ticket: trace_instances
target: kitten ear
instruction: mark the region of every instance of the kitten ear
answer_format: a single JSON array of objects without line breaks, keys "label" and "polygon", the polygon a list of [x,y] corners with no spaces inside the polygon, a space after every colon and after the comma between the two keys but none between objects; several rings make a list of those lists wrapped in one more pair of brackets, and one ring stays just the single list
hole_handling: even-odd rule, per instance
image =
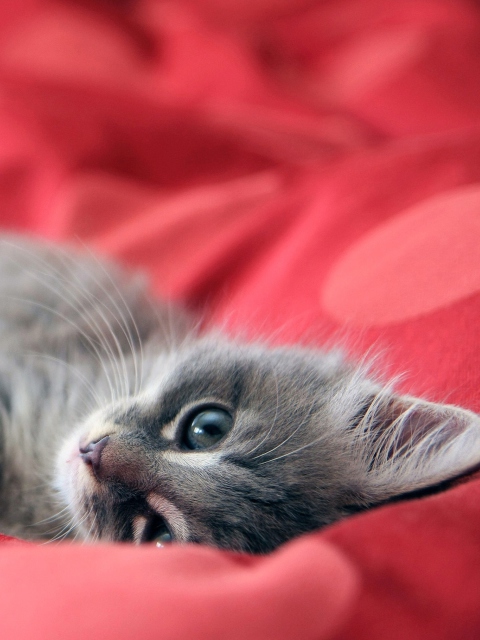
[{"label": "kitten ear", "polygon": [[355,429],[358,451],[363,450],[362,455],[368,493],[373,501],[382,501],[398,495],[433,486],[472,470],[480,464],[480,418],[475,413],[454,406],[431,403],[408,396],[395,396],[385,391],[377,394]]}]

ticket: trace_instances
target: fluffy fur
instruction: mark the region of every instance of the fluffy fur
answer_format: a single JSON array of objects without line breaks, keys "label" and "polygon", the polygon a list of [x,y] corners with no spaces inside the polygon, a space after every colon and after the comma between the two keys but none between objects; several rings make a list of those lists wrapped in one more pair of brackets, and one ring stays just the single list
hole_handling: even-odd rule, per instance
[{"label": "fluffy fur", "polygon": [[[74,536],[89,540],[149,542],[165,537],[181,542],[194,542],[253,552],[266,552],[297,535],[400,495],[435,485],[467,471],[480,462],[480,422],[475,413],[399,395],[373,378],[366,367],[347,363],[339,352],[237,344],[217,334],[201,335],[195,323],[182,312],[148,298],[143,280],[90,256],[14,238],[4,238],[0,251],[0,402],[1,442],[0,531],[22,537],[52,539]],[[185,431],[199,410],[213,408],[227,413],[234,420],[231,430],[215,445],[198,450],[185,447]]]}]

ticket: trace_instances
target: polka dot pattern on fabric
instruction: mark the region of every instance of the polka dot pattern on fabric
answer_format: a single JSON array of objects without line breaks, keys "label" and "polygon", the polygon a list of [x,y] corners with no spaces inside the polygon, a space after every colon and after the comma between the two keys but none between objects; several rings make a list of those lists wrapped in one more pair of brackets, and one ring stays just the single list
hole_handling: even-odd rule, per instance
[{"label": "polka dot pattern on fabric", "polygon": [[440,193],[421,202],[379,225],[362,237],[344,253],[329,273],[321,294],[321,301],[325,310],[338,321],[367,326],[378,326],[405,321],[435,311],[480,291],[480,184],[473,184]]}]

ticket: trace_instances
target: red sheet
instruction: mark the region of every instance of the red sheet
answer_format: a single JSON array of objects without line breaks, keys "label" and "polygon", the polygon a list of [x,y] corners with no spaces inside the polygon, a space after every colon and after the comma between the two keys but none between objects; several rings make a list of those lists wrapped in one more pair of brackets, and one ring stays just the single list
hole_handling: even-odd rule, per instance
[{"label": "red sheet", "polygon": [[[210,322],[255,337],[264,335],[277,342],[332,343],[339,339],[355,353],[381,352],[390,373],[405,372],[403,390],[480,411],[480,335],[477,328],[480,304],[480,4],[473,0],[216,0],[114,2],[110,0],[4,0],[0,5],[0,225],[57,240],[87,242],[104,253],[149,271],[156,291],[207,313]],[[367,513],[293,542],[266,558],[251,558],[198,547],[158,549],[122,547],[38,546],[6,539],[0,540],[0,637],[16,639],[150,638],[351,640],[480,638],[480,480],[474,478],[444,493]]]}]

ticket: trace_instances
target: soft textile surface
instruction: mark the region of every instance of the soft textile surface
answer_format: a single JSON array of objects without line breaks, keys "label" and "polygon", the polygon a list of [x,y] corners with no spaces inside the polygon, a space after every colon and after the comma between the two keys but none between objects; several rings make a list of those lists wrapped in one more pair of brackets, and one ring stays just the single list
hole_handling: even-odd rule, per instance
[{"label": "soft textile surface", "polygon": [[[389,374],[405,373],[402,390],[480,410],[480,5],[476,0],[202,0],[163,2],[156,0],[3,0],[0,4],[0,224],[6,228],[94,246],[103,253],[149,272],[155,290],[203,312],[208,321],[252,337],[265,336],[274,342],[334,343],[339,340],[354,353],[380,353]],[[120,547],[38,546],[6,539],[0,540],[0,637],[17,640],[94,637],[119,640],[160,638],[346,640],[480,638],[480,480],[472,479],[444,493],[371,512],[295,541],[266,558],[251,558],[198,547],[165,549]]]}]

